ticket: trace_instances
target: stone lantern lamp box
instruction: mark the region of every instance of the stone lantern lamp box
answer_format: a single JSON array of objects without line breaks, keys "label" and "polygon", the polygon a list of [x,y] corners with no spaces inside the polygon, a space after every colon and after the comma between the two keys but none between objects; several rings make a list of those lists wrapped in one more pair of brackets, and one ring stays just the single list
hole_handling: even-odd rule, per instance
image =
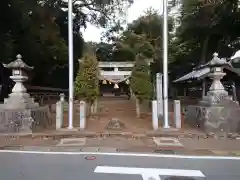
[{"label": "stone lantern lamp box", "polygon": [[43,125],[47,123],[45,123],[49,118],[49,111],[48,107],[39,107],[39,104],[34,102],[34,99],[30,97],[23,83],[28,79],[26,71],[30,71],[34,68],[29,66],[22,60],[22,55],[17,55],[16,60],[8,64],[3,64],[4,67],[12,70],[12,76],[9,77],[14,81],[15,84],[13,88],[11,93],[9,94],[8,98],[4,99],[4,103],[0,107],[0,132],[31,132],[36,129],[36,125]]}]

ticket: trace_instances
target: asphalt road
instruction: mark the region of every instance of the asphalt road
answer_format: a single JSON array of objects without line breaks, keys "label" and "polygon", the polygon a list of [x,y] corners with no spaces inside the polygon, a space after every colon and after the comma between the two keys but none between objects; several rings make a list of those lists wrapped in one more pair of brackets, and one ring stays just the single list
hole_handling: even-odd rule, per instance
[{"label": "asphalt road", "polygon": [[[180,176],[191,176],[193,180],[199,180],[203,179],[212,180],[240,180],[240,159],[200,159],[192,157],[185,158],[173,157],[154,157],[131,155],[116,155],[96,154],[92,155],[82,154],[44,154],[38,153],[28,154],[19,152],[19,153],[6,152],[0,151],[0,170],[1,180],[143,180],[191,180],[186,178],[180,179]],[[91,160],[85,160],[86,156],[90,157],[94,155],[95,159]],[[177,179],[169,178],[176,175],[178,175]]]}]

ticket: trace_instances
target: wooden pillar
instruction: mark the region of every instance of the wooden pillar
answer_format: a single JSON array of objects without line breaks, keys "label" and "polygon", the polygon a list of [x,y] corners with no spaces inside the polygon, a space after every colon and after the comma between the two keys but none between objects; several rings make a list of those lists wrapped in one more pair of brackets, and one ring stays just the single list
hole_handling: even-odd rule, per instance
[{"label": "wooden pillar", "polygon": [[206,81],[207,80],[203,79],[202,84],[202,99],[206,94]]},{"label": "wooden pillar", "polygon": [[237,101],[237,97],[236,86],[235,81],[232,81],[232,87],[233,97],[233,101]]}]

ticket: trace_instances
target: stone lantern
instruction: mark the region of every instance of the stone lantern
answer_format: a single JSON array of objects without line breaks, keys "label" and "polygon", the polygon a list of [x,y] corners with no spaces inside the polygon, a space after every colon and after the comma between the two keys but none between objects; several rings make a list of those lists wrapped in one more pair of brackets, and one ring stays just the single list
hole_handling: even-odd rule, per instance
[{"label": "stone lantern", "polygon": [[188,107],[186,120],[193,125],[196,125],[203,129],[208,133],[232,133],[239,132],[240,122],[240,107],[236,102],[232,101],[224,87],[221,82],[221,79],[227,74],[223,72],[224,67],[229,69],[233,70],[232,65],[224,59],[218,58],[218,54],[214,52],[213,58],[211,61],[201,68],[206,70],[208,69],[211,71],[206,75],[212,79],[212,83],[206,96],[204,96],[198,105],[189,105]]},{"label": "stone lantern", "polygon": [[27,64],[23,62],[21,55],[17,55],[17,59],[9,64],[3,64],[5,68],[12,69],[12,75],[10,77],[15,83],[11,93],[10,93],[8,98],[4,99],[4,103],[0,107],[0,131],[8,133],[14,133],[18,132],[31,133],[36,130],[36,126],[44,128],[50,119],[49,106],[44,106],[40,107],[37,102],[35,103],[33,98],[31,98],[23,84],[28,78],[26,72],[33,70],[33,67],[28,66]]},{"label": "stone lantern", "polygon": [[217,104],[222,102],[223,100],[231,98],[228,96],[228,92],[225,89],[222,83],[221,84],[221,79],[227,74],[223,72],[224,67],[228,66],[230,67],[229,63],[226,62],[226,59],[221,59],[218,57],[218,53],[214,53],[213,55],[213,59],[207,64],[207,67],[210,68],[210,72],[208,75],[208,77],[212,79],[212,83],[210,87],[208,93],[207,91],[207,96],[204,96],[201,102],[202,103],[213,104]]},{"label": "stone lantern", "polygon": [[223,72],[223,66],[226,65],[227,65],[227,63],[225,59],[222,59],[218,58],[218,54],[216,53],[214,53],[214,57],[213,57],[212,61],[209,62],[209,65],[211,69],[211,74],[210,72],[209,76],[213,81],[211,86],[209,90],[211,91],[209,92],[214,92],[216,93],[228,95],[227,91],[225,90],[223,85],[222,84],[220,80],[227,74]]},{"label": "stone lantern", "polygon": [[14,88],[13,86],[12,92],[13,93],[9,94],[9,98],[5,99],[4,102],[6,108],[9,109],[14,109],[18,108],[23,109],[35,108],[39,106],[38,105],[37,103],[34,103],[34,101],[27,92],[26,88],[25,88],[23,83],[28,79],[26,71],[30,71],[33,70],[33,67],[28,66],[25,62],[23,62],[21,54],[16,56],[17,59],[14,61],[8,64],[3,64],[4,67],[10,69],[12,69],[12,76],[9,77],[15,82]]}]

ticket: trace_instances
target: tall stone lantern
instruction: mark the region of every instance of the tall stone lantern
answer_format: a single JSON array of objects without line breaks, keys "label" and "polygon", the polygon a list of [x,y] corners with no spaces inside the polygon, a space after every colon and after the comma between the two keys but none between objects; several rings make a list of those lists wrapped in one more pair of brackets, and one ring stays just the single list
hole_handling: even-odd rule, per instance
[{"label": "tall stone lantern", "polygon": [[212,83],[210,87],[208,93],[207,91],[207,96],[204,96],[201,102],[203,104],[210,104],[212,105],[222,103],[224,99],[225,100],[230,99],[229,95],[228,97],[228,93],[225,89],[222,83],[221,84],[221,79],[227,74],[223,72],[224,67],[229,66],[230,69],[230,65],[231,64],[227,63],[226,59],[221,59],[218,57],[218,53],[214,53],[213,55],[213,59],[207,64],[207,68],[210,68],[210,72],[208,75],[209,78],[212,79]]},{"label": "tall stone lantern", "polygon": [[8,109],[29,109],[38,107],[38,103],[34,103],[34,101],[27,92],[26,88],[25,88],[23,83],[28,79],[26,71],[30,71],[34,68],[29,66],[22,60],[22,56],[21,55],[17,55],[16,58],[18,58],[14,61],[8,64],[3,64],[3,65],[5,68],[12,69],[12,76],[9,77],[15,82],[14,88],[13,86],[12,92],[7,99],[4,100],[5,108]]},{"label": "tall stone lantern", "polygon": [[204,68],[204,71],[209,70],[211,71],[207,75],[211,80],[212,78],[212,83],[206,96],[204,96],[200,102],[196,105],[190,105],[187,107],[188,109],[186,120],[194,125],[199,125],[205,132],[210,133],[234,133],[240,131],[240,106],[236,102],[232,101],[227,92],[224,88],[223,84],[221,83],[221,79],[227,74],[222,70],[225,68],[234,71],[231,63],[226,61],[226,59],[220,59],[217,53],[214,53],[213,58],[211,61],[199,69],[200,73]]},{"label": "tall stone lantern", "polygon": [[33,67],[28,66],[22,59],[22,55],[17,55],[17,59],[9,64],[3,64],[5,68],[12,69],[12,76],[9,77],[15,82],[15,84],[8,98],[4,99],[4,103],[0,107],[0,132],[11,133],[21,132],[26,133],[31,133],[35,131],[39,127],[45,128],[49,121],[51,117],[49,111],[49,106],[44,106],[40,107],[37,102],[35,103],[33,98],[31,98],[24,86],[24,82],[28,79],[27,75],[27,71],[33,70]]}]

